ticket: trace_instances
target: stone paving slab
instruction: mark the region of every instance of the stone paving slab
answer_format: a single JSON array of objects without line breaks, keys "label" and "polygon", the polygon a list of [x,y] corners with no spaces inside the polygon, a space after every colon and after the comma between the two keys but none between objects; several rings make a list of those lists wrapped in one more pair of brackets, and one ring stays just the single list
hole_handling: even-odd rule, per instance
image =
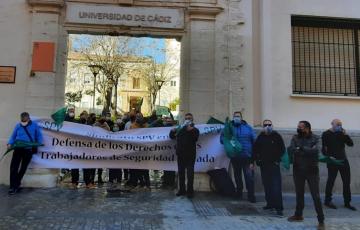
[{"label": "stone paving slab", "polygon": [[[105,187],[89,190],[82,188],[76,190],[62,187],[50,189],[25,189],[20,193],[14,196],[8,196],[6,187],[0,186],[0,230],[24,229],[28,230],[55,229],[83,229],[87,230],[98,229],[110,230],[123,229],[127,230],[148,229],[184,230],[199,229],[207,230],[212,229],[240,229],[291,230],[315,229],[317,222],[311,198],[306,195],[306,206],[304,214],[305,222],[301,223],[288,223],[286,217],[294,213],[295,201],[294,194],[284,194],[285,217],[281,218],[261,209],[264,203],[262,194],[258,194],[258,203],[254,204],[243,201],[222,197],[209,193],[197,193],[194,199],[190,200],[185,197],[175,197],[174,191],[153,189],[152,191],[128,192],[119,189],[110,190]],[[341,207],[342,196],[335,196],[335,202],[340,209],[332,210],[325,208],[325,213],[327,229],[341,230],[360,229],[360,211],[354,212]],[[360,196],[354,196],[353,204],[360,210]]]}]

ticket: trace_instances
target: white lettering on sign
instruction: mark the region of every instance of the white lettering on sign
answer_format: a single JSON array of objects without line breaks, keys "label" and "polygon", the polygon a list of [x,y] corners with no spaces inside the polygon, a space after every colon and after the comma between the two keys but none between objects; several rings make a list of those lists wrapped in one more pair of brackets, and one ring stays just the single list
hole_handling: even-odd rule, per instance
[{"label": "white lettering on sign", "polygon": [[111,25],[118,25],[142,27],[168,28],[179,29],[184,28],[184,10],[182,9],[154,8],[156,7],[127,7],[103,5],[85,4],[67,3],[66,22],[69,23],[92,24]]}]

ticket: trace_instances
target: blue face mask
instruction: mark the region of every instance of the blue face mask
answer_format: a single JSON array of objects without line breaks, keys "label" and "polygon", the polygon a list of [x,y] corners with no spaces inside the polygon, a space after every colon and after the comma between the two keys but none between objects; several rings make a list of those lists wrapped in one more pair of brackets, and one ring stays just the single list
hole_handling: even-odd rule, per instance
[{"label": "blue face mask", "polygon": [[264,128],[265,132],[267,133],[271,133],[273,131],[273,127],[272,126],[268,126]]},{"label": "blue face mask", "polygon": [[235,117],[233,118],[234,124],[240,124],[242,119],[239,117]]},{"label": "blue face mask", "polygon": [[342,126],[335,126],[334,129],[335,132],[342,132],[343,128],[342,130]]}]

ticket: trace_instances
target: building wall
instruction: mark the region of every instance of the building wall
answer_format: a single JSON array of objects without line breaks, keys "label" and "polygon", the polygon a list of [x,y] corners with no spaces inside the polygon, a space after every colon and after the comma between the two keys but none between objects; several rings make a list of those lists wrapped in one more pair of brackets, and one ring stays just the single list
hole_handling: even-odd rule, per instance
[{"label": "building wall", "polygon": [[360,130],[360,121],[358,118],[360,111],[360,98],[312,96],[292,96],[292,58],[291,35],[291,15],[304,15],[360,19],[360,12],[357,10],[360,6],[360,1],[354,0],[339,1],[335,0],[292,0],[285,3],[281,0],[261,0],[261,61],[261,85],[262,111],[261,117],[273,119],[274,123],[279,127],[295,127],[299,120],[309,120],[315,128],[325,129],[330,126],[330,121],[335,118],[342,119],[346,128],[356,130]]}]

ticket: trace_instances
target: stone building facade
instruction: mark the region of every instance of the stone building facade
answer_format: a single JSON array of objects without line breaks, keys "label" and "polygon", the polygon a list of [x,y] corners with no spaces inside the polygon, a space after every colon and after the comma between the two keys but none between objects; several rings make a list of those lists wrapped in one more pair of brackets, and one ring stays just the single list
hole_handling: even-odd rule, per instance
[{"label": "stone building facade", "polygon": [[[295,92],[293,79],[294,75],[292,27],[294,17],[298,16],[330,18],[346,18],[339,24],[344,26],[349,19],[354,27],[360,18],[360,2],[356,0],[288,0],[201,0],[180,1],[116,0],[6,0],[0,2],[0,66],[16,66],[16,84],[0,84],[1,108],[0,114],[3,121],[0,125],[1,146],[5,146],[6,140],[20,112],[26,110],[37,116],[47,116],[64,103],[64,77],[66,72],[67,44],[68,34],[75,33],[104,34],[125,34],[135,36],[147,35],[174,38],[181,40],[180,102],[180,113],[191,111],[194,115],[197,123],[204,122],[211,116],[223,119],[234,111],[243,111],[245,120],[254,125],[259,125],[264,118],[271,118],[277,127],[294,129],[298,120],[306,119],[311,121],[316,129],[328,128],[331,118],[340,117],[349,129],[360,130],[360,121],[357,117],[360,111],[358,94],[350,97],[347,93],[334,95],[321,92],[316,94]],[[32,71],[34,43],[49,42],[55,44],[53,71],[47,72]],[[26,178],[34,185],[51,185],[55,183],[50,171],[42,170],[32,170],[32,176]],[[7,182],[8,160],[1,162],[0,172],[1,182]],[[356,153],[350,155],[352,164],[360,163]],[[359,188],[360,181],[354,177],[353,186]],[[359,66],[354,73],[359,76]],[[201,186],[208,183],[200,180]]]}]

